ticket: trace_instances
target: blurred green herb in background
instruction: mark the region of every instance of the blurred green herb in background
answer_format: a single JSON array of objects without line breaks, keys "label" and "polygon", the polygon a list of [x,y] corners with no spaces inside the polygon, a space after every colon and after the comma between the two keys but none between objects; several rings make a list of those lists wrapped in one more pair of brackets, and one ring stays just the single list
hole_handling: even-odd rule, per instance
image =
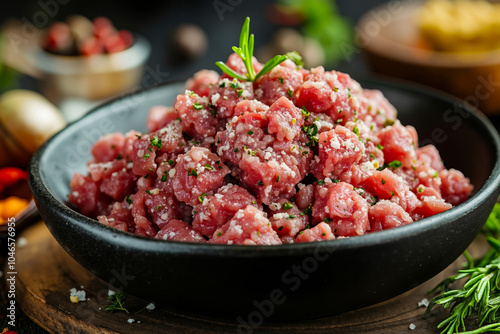
[{"label": "blurred green herb in background", "polygon": [[346,58],[340,47],[342,43],[353,44],[353,26],[351,22],[341,16],[338,11],[335,1],[329,0],[279,0],[279,3],[287,7],[300,14],[304,21],[301,30],[302,34],[319,42],[325,53],[325,65],[334,65]]},{"label": "blurred green herb in background", "polygon": [[13,69],[5,65],[2,58],[3,53],[3,47],[6,40],[2,33],[0,36],[0,93],[5,91],[11,89],[19,87],[19,81],[18,79],[20,74]]}]

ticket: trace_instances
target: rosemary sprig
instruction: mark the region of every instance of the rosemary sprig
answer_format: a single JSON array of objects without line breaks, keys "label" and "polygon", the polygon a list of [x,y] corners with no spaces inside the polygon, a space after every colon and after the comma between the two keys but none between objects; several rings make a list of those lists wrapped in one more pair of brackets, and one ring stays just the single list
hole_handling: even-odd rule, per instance
[{"label": "rosemary sprig", "polygon": [[[450,316],[437,326],[445,334],[459,333],[462,328],[463,333],[471,334],[491,332],[500,332],[500,241],[499,237],[500,227],[500,204],[497,203],[483,228],[483,232],[488,238],[491,249],[481,258],[474,260],[467,251],[463,254],[467,257],[467,269],[458,270],[458,275],[447,278],[431,291],[445,291],[440,295],[434,297],[430,303],[425,313],[428,314],[435,305],[441,305],[446,308],[451,306]],[[480,328],[472,331],[466,331],[465,322],[466,317],[477,317]],[[461,290],[449,290],[449,285],[464,278],[469,278]]]},{"label": "rosemary sprig", "polygon": [[286,55],[278,55],[269,60],[260,71],[256,74],[252,64],[253,53],[254,49],[254,35],[249,33],[250,18],[246,17],[240,34],[239,47],[233,46],[232,49],[242,60],[248,72],[243,76],[236,72],[221,61],[217,61],[216,64],[222,71],[228,75],[241,81],[247,81],[254,82],[263,75],[270,71],[288,58]]}]

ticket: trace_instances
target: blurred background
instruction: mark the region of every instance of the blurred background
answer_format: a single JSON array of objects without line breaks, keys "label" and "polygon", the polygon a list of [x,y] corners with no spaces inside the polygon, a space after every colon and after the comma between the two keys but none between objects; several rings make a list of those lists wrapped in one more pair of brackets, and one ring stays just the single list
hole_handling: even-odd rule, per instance
[{"label": "blurred background", "polygon": [[[44,93],[58,104],[62,96],[43,88],[47,81],[43,80],[45,64],[32,65],[37,61],[27,60],[32,52],[28,47],[44,41],[43,33],[55,22],[64,21],[76,13],[91,20],[105,16],[116,28],[144,36],[151,45],[151,52],[145,64],[146,72],[153,78],[138,82],[138,86],[147,86],[166,81],[185,80],[202,68],[215,69],[215,60],[226,60],[231,51],[231,46],[237,44],[241,25],[246,16],[252,17],[251,29],[256,37],[256,56],[265,57],[273,52],[279,40],[288,47],[295,47],[306,59],[306,66],[316,66],[320,64],[352,73],[364,73],[363,63],[358,61],[359,53],[355,53],[352,61],[347,62],[337,42],[343,41],[350,42],[353,37],[353,27],[362,14],[385,1],[375,0],[351,1],[325,1],[321,0],[305,1],[290,0],[268,1],[223,0],[209,1],[166,1],[150,3],[133,2],[116,5],[102,1],[58,0],[42,1],[16,1],[9,5],[9,10],[1,11],[0,20],[4,25],[2,52],[10,54],[2,62],[21,72],[13,78],[8,75],[2,75],[2,89],[17,87]],[[15,54],[14,48],[20,48],[23,55]],[[36,28],[43,30],[39,33],[32,32]],[[22,72],[32,74],[23,76]]]}]

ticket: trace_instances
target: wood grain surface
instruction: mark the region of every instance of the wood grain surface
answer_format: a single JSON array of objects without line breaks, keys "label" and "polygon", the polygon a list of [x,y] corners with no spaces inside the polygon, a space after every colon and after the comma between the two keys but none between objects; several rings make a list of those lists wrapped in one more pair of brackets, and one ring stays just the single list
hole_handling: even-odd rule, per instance
[{"label": "wood grain surface", "polygon": [[[151,311],[144,308],[149,302],[130,296],[125,297],[125,306],[131,313],[104,311],[108,301],[108,285],[90,273],[69,256],[55,240],[42,222],[40,222],[25,230],[22,236],[28,240],[26,246],[17,249],[17,301],[22,309],[33,321],[52,333],[209,333],[390,333],[418,332],[423,333],[438,333],[437,324],[448,316],[449,311],[437,306],[428,317],[423,317],[425,307],[419,307],[418,303],[424,298],[433,298],[427,292],[444,278],[453,274],[461,265],[465,258],[460,258],[438,275],[411,291],[385,302],[363,309],[335,316],[315,320],[280,323],[265,323],[256,328],[242,325],[234,319],[220,319],[185,313],[162,307],[158,307]],[[70,301],[70,288],[81,290],[82,285],[88,300],[75,304]],[[484,240],[479,239],[474,242],[468,250],[475,256],[479,256],[488,248]],[[475,324],[470,322],[468,329],[473,329]],[[414,324],[416,329],[410,330],[409,325]],[[129,324],[129,319],[135,320]]]}]

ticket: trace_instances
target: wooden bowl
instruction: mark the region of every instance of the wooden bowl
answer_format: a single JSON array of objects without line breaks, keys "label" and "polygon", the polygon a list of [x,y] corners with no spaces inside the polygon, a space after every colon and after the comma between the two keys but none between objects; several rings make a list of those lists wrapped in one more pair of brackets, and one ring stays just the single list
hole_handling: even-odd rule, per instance
[{"label": "wooden bowl", "polygon": [[376,73],[421,83],[450,93],[462,99],[466,102],[476,107],[488,115],[500,115],[500,50],[470,53],[448,52],[434,51],[427,47],[423,41],[418,28],[416,19],[419,9],[423,3],[419,1],[415,2],[405,1],[397,5],[385,4],[374,9],[363,16],[356,27],[358,45],[362,50],[371,69]]}]

